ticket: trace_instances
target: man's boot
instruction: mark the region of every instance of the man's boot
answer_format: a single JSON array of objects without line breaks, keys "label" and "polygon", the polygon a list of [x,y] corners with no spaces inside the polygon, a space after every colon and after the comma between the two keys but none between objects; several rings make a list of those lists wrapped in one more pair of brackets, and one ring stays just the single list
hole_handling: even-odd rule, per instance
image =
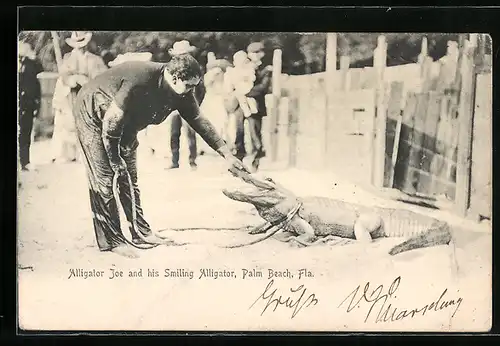
[{"label": "man's boot", "polygon": [[258,171],[260,164],[260,160],[259,158],[255,158],[252,162],[252,166],[253,170],[254,173]]},{"label": "man's boot", "polygon": [[170,170],[171,169],[175,169],[179,168],[179,154],[178,150],[172,150],[172,161],[171,165],[166,168],[166,169]]},{"label": "man's boot", "polygon": [[172,165],[167,166],[166,169],[169,170],[173,169],[177,169],[179,168],[179,164],[173,163],[170,164]]},{"label": "man's boot", "polygon": [[197,165],[195,161],[191,161],[190,163],[190,167],[192,171],[198,170],[197,169]]}]

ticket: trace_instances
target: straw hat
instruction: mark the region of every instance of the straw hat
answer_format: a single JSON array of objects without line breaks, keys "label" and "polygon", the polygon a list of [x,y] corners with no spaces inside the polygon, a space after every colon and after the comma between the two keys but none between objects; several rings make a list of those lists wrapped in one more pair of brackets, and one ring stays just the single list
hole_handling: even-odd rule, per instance
[{"label": "straw hat", "polygon": [[130,52],[129,53],[121,54],[117,56],[114,60],[109,62],[108,65],[111,67],[118,65],[125,62],[132,61],[150,61],[152,57],[152,53],[148,52],[140,52],[136,53]]},{"label": "straw hat", "polygon": [[90,41],[92,37],[92,33],[91,32],[79,31],[73,31],[71,37],[65,40],[67,44],[73,48],[81,48],[87,45]]},{"label": "straw hat", "polygon": [[233,65],[237,65],[240,66],[244,64],[249,62],[248,56],[246,52],[242,50],[240,50],[233,55]]},{"label": "straw hat", "polygon": [[174,43],[172,48],[168,51],[170,55],[179,55],[193,52],[197,48],[193,46],[192,47],[188,40],[181,40],[183,41],[178,41]]}]

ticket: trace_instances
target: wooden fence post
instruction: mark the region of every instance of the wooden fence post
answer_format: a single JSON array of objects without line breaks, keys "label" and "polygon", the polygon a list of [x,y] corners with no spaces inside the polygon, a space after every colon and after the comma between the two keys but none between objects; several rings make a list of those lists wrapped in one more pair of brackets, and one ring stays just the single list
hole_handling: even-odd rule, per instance
[{"label": "wooden fence post", "polygon": [[374,186],[377,187],[382,188],[384,184],[385,154],[386,128],[387,115],[386,112],[385,96],[384,73],[386,65],[387,51],[387,45],[385,36],[382,35],[378,37],[378,45],[374,52],[374,65],[377,75],[377,92],[375,128],[374,131],[375,136],[374,141],[374,147],[372,181]]},{"label": "wooden fence post", "polygon": [[58,69],[59,70],[62,63],[62,56],[60,47],[59,42],[59,37],[56,31],[51,31],[51,33],[54,49],[55,56]]},{"label": "wooden fence post", "polygon": [[335,33],[327,33],[326,52],[326,70],[327,74],[330,73],[335,73],[337,64],[337,34]]},{"label": "wooden fence post", "polygon": [[473,63],[474,51],[474,47],[469,40],[465,40],[461,53],[460,76],[461,77],[459,101],[458,107],[459,131],[457,161],[456,184],[456,193],[455,198],[456,210],[459,215],[463,217],[467,216],[467,212],[469,207],[472,150],[472,131],[474,107],[473,102],[475,87],[475,73]]},{"label": "wooden fence post", "polygon": [[402,127],[403,113],[401,110],[404,82],[392,82],[391,88],[390,101],[388,108],[388,117],[393,120],[396,120],[396,126],[394,130],[394,138],[392,151],[388,185],[389,188],[393,188],[394,184],[394,178],[398,155],[400,142],[401,129]]},{"label": "wooden fence post", "polygon": [[424,63],[425,59],[428,55],[428,44],[427,37],[424,37],[422,41],[421,50],[421,52],[418,57],[418,64],[422,65]]},{"label": "wooden fence post", "polygon": [[421,87],[422,87],[421,91],[423,92],[428,91],[431,87],[432,79],[431,81],[432,58],[428,56],[428,44],[427,37],[424,37],[422,41],[421,52],[418,57],[418,63],[420,66],[420,76],[422,84]]},{"label": "wooden fence post", "polygon": [[288,130],[289,142],[289,148],[288,167],[296,167],[297,163],[297,138],[298,126],[299,102],[300,102],[299,98],[300,94],[297,90],[297,88],[293,88],[290,93],[289,100],[290,104],[288,109],[289,113],[288,123],[289,122]]},{"label": "wooden fence post", "polygon": [[270,126],[269,131],[270,131],[271,161],[274,162],[277,160],[278,148],[278,134],[279,106],[282,91],[281,84],[282,62],[282,52],[280,49],[276,49],[273,54],[272,89],[272,110],[270,116]]},{"label": "wooden fence post", "polygon": [[323,122],[324,129],[323,144],[323,152],[322,154],[324,167],[328,164],[329,149],[328,144],[329,140],[328,136],[330,131],[329,126],[330,122],[329,118],[332,105],[332,93],[334,93],[337,64],[337,33],[327,33],[325,65],[326,71],[326,78],[325,82],[326,88],[325,92],[326,96],[325,112]]},{"label": "wooden fence post", "polygon": [[342,56],[340,59],[340,65],[341,77],[340,75],[341,81],[340,86],[340,90],[344,91],[348,91],[350,88],[350,77],[349,73],[350,57],[348,56]]},{"label": "wooden fence post", "polygon": [[215,61],[216,59],[216,57],[214,53],[212,52],[208,52],[207,55],[207,64],[209,64]]}]

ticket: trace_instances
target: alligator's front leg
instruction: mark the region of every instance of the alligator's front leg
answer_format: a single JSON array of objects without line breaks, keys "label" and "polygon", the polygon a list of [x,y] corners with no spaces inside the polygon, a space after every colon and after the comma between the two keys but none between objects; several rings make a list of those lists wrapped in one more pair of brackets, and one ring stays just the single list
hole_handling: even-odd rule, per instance
[{"label": "alligator's front leg", "polygon": [[295,242],[303,246],[308,246],[315,242],[318,239],[312,226],[306,221],[299,216],[295,215],[286,229],[293,233],[299,235],[289,237],[284,240],[287,242]]},{"label": "alligator's front leg", "polygon": [[371,242],[373,238],[379,237],[383,231],[383,221],[381,217],[375,213],[366,213],[360,215],[355,222],[354,227],[354,232],[356,240],[367,243]]},{"label": "alligator's front leg", "polygon": [[315,244],[317,242],[317,238],[313,236],[313,237],[307,234],[301,234],[303,235],[295,236],[291,236],[285,239],[285,242],[289,242],[289,243],[293,242],[305,247]]}]

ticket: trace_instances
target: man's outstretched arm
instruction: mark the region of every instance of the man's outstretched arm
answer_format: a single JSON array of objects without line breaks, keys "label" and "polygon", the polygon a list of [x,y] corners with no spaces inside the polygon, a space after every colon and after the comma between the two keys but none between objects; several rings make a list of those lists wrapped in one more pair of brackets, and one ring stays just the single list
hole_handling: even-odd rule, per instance
[{"label": "man's outstretched arm", "polygon": [[193,94],[188,94],[182,104],[179,108],[179,112],[181,116],[202,138],[208,145],[223,157],[231,154],[231,153],[227,145],[214,126],[206,117],[201,114],[198,104]]}]

